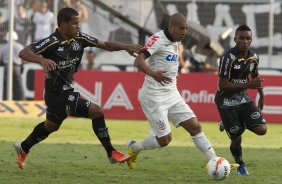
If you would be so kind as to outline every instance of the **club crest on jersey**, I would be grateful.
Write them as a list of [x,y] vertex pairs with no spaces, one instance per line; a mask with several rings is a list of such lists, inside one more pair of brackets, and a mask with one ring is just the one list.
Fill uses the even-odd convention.
[[171,54],[166,57],[166,61],[171,62],[173,62],[177,60],[178,56],[177,54]]
[[77,42],[73,42],[72,45],[71,45],[73,50],[76,51],[80,50],[80,44]]

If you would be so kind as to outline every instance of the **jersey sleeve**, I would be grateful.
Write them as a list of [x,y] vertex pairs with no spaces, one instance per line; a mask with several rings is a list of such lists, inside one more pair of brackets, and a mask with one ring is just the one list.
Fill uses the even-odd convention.
[[144,54],[146,57],[147,58],[154,54],[155,53],[159,50],[162,44],[162,40],[160,36],[156,35],[152,35],[154,36],[151,36],[149,40],[145,46],[144,49]]
[[84,49],[86,47],[96,47],[98,44],[98,39],[94,37],[87,34],[83,33],[80,32],[78,37],[76,38],[79,39],[82,41]]
[[218,75],[221,77],[225,78],[229,78],[230,68],[231,63],[231,59],[228,54],[225,54],[220,60],[219,70]]
[[39,54],[44,55],[46,53],[50,52],[52,45],[57,44],[55,43],[59,42],[56,37],[52,36],[51,36],[49,37],[48,37],[39,41],[34,43],[31,45],[33,49],[35,54]]

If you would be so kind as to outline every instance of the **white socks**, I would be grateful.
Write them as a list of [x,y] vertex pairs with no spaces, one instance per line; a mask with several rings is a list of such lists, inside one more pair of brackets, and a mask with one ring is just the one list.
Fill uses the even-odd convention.
[[216,157],[215,151],[214,150],[211,145],[211,144],[203,132],[200,132],[200,133],[194,136],[191,136],[194,143],[199,150],[204,153],[209,160],[215,157]]
[[[204,153],[209,160],[212,158],[216,157],[215,151],[214,150],[209,141],[203,132],[200,132],[200,133],[194,136],[191,136],[194,143],[199,150]],[[143,150],[150,150],[161,147],[158,142],[155,136],[150,135],[146,137],[143,139],[145,140],[137,141],[132,145],[133,152],[137,153]]]
[[156,148],[160,148],[161,147],[158,142],[155,136],[150,135],[146,137],[145,136],[144,140],[134,142],[136,143],[132,145],[132,148],[135,153],[137,153],[143,150],[151,150]]

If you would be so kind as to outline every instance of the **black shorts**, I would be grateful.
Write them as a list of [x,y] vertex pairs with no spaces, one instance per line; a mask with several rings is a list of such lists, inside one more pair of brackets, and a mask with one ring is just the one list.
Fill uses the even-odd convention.
[[265,120],[262,115],[261,113],[252,101],[251,102],[244,104],[237,108],[233,108],[225,109],[218,107],[219,112],[225,129],[228,135],[231,139],[234,138],[239,137],[244,132],[246,128],[250,130],[255,127],[258,126],[263,125],[265,124]]
[[84,99],[79,96],[81,95],[77,92],[69,91],[68,92],[64,92],[59,94],[57,93],[46,93],[45,96],[45,102],[47,106],[47,110],[46,117],[47,119],[52,121],[57,124],[61,124],[67,117],[67,116],[82,117],[88,117],[88,112],[91,102]]

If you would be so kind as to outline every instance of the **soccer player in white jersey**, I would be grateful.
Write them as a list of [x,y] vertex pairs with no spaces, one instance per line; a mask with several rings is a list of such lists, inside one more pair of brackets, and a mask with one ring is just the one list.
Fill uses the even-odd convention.
[[169,25],[167,29],[158,32],[152,36],[145,47],[143,52],[136,57],[134,64],[137,68],[146,74],[143,86],[140,92],[140,103],[145,114],[150,123],[150,134],[142,140],[138,141],[131,140],[128,144],[128,151],[131,157],[128,163],[128,167],[131,169],[135,168],[137,155],[141,150],[150,150],[156,148],[166,147],[170,142],[172,138],[169,120],[177,127],[181,126],[190,134],[194,143],[199,150],[205,154],[208,159],[216,157],[214,150],[203,132],[199,123],[194,113],[181,96],[177,88],[176,83],[178,72],[178,50],[180,42],[183,40],[188,30],[188,22],[185,16],[179,13],[171,15],[169,22]]

